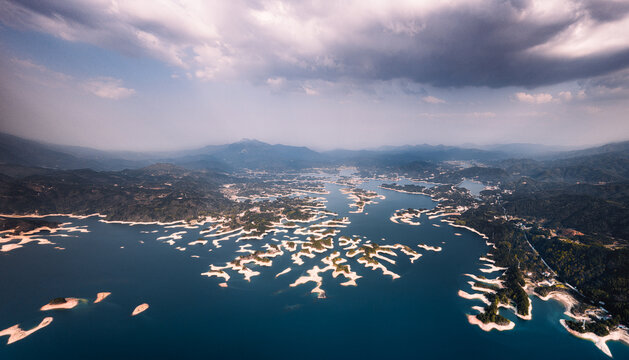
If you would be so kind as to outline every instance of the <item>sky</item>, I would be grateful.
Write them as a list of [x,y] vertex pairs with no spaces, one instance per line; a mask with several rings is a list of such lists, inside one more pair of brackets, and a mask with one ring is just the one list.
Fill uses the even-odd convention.
[[407,144],[489,144],[522,143],[582,146],[629,139],[629,0],[467,0],[409,1],[348,0],[344,1],[184,0],[0,0],[0,132],[53,143],[86,146],[102,149],[144,151],[186,149],[253,138],[270,143],[307,146],[320,150],[340,148],[354,149]]

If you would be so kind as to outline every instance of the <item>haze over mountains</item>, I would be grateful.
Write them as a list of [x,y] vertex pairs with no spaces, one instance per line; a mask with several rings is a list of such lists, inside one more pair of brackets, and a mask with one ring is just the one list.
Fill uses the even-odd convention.
[[[279,144],[273,145],[256,140],[246,139],[234,143],[222,145],[211,145],[196,149],[173,152],[157,152],[149,153],[135,152],[105,151],[82,147],[48,144],[0,133],[0,164],[51,169],[76,169],[89,168],[95,170],[117,170],[139,168],[158,163],[171,163],[185,168],[199,170],[227,171],[245,168],[254,169],[295,169],[340,164],[365,166],[374,165],[401,165],[419,161],[436,162],[457,160],[499,163],[501,168],[518,166],[524,168],[537,164],[533,160],[549,163],[577,166],[581,163],[589,163],[593,166],[597,163],[624,162],[628,159],[629,141],[607,144],[602,146],[578,150],[561,151],[562,148],[529,144],[509,144],[479,147],[461,147],[438,145],[391,146],[370,150],[338,150],[318,152],[305,147],[288,146]],[[527,162],[507,159],[525,159],[533,159]]]

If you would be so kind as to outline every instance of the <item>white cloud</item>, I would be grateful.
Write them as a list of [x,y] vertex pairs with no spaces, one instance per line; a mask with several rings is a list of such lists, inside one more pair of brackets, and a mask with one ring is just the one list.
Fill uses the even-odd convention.
[[[483,86],[482,81],[499,81],[498,86],[516,85],[527,82],[566,81],[522,78],[518,63],[503,63],[517,54],[526,54],[524,63],[538,69],[549,60],[621,52],[629,49],[629,37],[623,36],[629,28],[629,16],[602,22],[592,18],[587,2],[576,0],[532,0],[515,4],[499,0],[408,1],[374,1],[352,0],[334,3],[275,1],[136,0],[132,1],[81,0],[22,2],[15,0],[0,0],[0,22],[13,27],[44,32],[69,41],[82,42],[116,50],[125,54],[153,57],[189,72],[202,81],[236,77],[263,84],[266,78],[282,77],[301,80],[357,78],[385,79],[407,78],[420,83],[452,82],[456,85]],[[496,27],[487,29],[496,36],[481,37],[475,49],[467,54],[461,51],[470,41],[465,36],[476,36],[470,29],[477,29],[479,24]],[[475,70],[481,65],[486,66],[488,61],[499,62],[492,68],[513,69],[506,74],[482,74]],[[441,71],[430,70],[440,66],[456,70],[460,76],[443,76]],[[469,60],[469,73],[458,66],[461,55]],[[452,39],[449,46],[433,43],[435,38]],[[400,64],[390,64],[390,54],[398,54],[397,59],[406,59]],[[505,49],[505,54],[490,54],[485,49]],[[574,71],[566,77],[579,78],[583,72]],[[431,78],[439,73],[445,80]]]
[[442,99],[437,98],[433,96],[426,96],[421,99],[425,102],[433,104],[438,104],[445,103],[446,101]]
[[120,99],[130,97],[137,92],[133,89],[124,87],[122,80],[106,77],[97,78],[88,80],[83,83],[83,88],[87,91],[99,97],[109,99]]
[[316,95],[320,94],[319,93],[318,91],[308,86],[303,86],[303,89],[306,94],[311,96]]
[[286,82],[286,79],[282,77],[272,77],[274,78],[269,78],[266,80],[266,84],[272,88],[277,89],[281,88]]
[[573,98],[572,92],[568,91],[561,91],[563,92],[559,92],[558,96],[562,101],[567,102],[571,101]]
[[[587,8],[583,6],[586,2],[581,3],[568,1],[553,2],[559,3],[573,13],[574,20],[572,24],[559,34],[540,46],[530,49],[530,53],[540,53],[549,56],[558,56],[576,58],[599,53],[607,53],[620,50],[625,49],[629,46],[629,36],[617,36],[620,34],[626,34],[629,29],[629,16],[619,16],[618,19],[611,19],[608,21],[601,21],[592,17]],[[623,1],[605,1],[610,5],[615,2],[620,3]],[[546,1],[550,4],[554,1]]]
[[81,79],[59,72],[50,69],[29,59],[12,58],[11,61],[16,67],[16,74],[21,78],[28,81],[53,88],[78,88],[102,98],[111,99],[122,99],[133,95],[137,92],[131,88],[125,87],[122,80],[109,77],[99,77],[88,79]]
[[549,103],[553,101],[553,96],[547,93],[543,93],[531,94],[523,92],[519,92],[515,94],[515,98],[519,101],[527,103],[536,104],[542,104]]

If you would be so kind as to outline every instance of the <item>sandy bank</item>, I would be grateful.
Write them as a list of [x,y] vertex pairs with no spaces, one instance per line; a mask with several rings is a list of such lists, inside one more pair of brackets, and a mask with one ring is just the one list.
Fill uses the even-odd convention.
[[195,241],[189,242],[188,244],[189,246],[198,245],[196,244],[206,245],[208,241],[206,240],[197,240]]
[[469,315],[468,313],[467,317],[470,324],[476,325],[480,327],[483,331],[489,331],[493,330],[504,331],[513,329],[515,327],[515,323],[509,321],[509,324],[505,325],[499,325],[495,323],[484,323],[478,319],[475,315]]
[[423,244],[418,244],[417,246],[425,250],[430,251],[438,252],[442,251],[442,248],[440,247],[436,247],[430,246]]
[[484,294],[477,293],[473,293],[471,294],[466,292],[462,290],[459,290],[457,294],[461,297],[465,299],[472,300],[476,299],[481,301],[486,304],[489,305],[489,301],[487,299],[484,295]]
[[289,266],[288,268],[287,268],[275,275],[275,279],[276,278],[289,272],[292,270]]
[[610,341],[619,341],[623,342],[629,346],[629,335],[626,330],[620,329],[610,332],[607,336],[601,337],[593,333],[589,332],[585,333],[581,333],[572,329],[568,327],[564,319],[561,319],[560,322],[563,327],[571,334],[577,337],[588,340],[594,342],[595,346],[598,348],[610,357],[613,357],[611,351],[605,342]]
[[95,301],[94,302],[94,303],[98,303],[102,301],[110,295],[112,294],[109,292],[99,292]]
[[29,330],[24,330],[19,327],[19,324],[15,325],[0,332],[0,336],[9,336],[7,344],[11,344],[15,342],[23,339],[35,332],[47,326],[52,322],[53,318],[51,317],[47,317],[42,320],[40,324],[34,327]]
[[76,298],[65,298],[66,301],[64,303],[56,304],[50,304],[50,303],[45,305],[40,308],[40,311],[45,311],[63,309],[71,309],[75,307],[79,304],[80,299]]
[[138,305],[133,311],[131,315],[131,316],[135,316],[145,311],[149,308],[149,305],[146,303],[145,303]]

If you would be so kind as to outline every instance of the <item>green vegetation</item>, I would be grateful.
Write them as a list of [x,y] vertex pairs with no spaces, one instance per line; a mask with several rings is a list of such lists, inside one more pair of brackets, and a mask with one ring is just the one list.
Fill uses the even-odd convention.
[[596,304],[602,302],[605,308],[617,317],[623,323],[629,323],[629,249],[622,249],[612,250],[599,245],[584,245],[565,242],[555,237],[550,239],[538,239],[533,241],[536,248],[552,268],[556,270],[560,278],[577,287],[585,296]]
[[566,324],[569,328],[578,332],[583,333],[590,332],[602,337],[608,335],[611,329],[615,328],[619,323],[616,319],[607,319],[609,320],[588,321],[584,322],[571,320],[566,320]]
[[312,249],[318,251],[323,251],[327,248],[332,248],[333,244],[333,239],[332,237],[328,237],[321,239],[315,239],[314,237],[310,237],[308,242],[302,244],[302,249],[306,249],[308,250]]
[[484,282],[476,281],[474,284],[475,287],[484,288],[492,290],[497,292],[500,288],[498,286],[491,284],[489,284]]
[[220,192],[219,188],[224,176],[189,171],[169,165],[159,164],[142,169],[113,172],[99,172],[87,170],[52,171],[42,175],[34,175],[23,178],[0,178],[0,213],[37,213],[41,214],[56,213],[90,214],[97,213],[105,214],[109,220],[144,221],[171,221],[184,219],[191,220],[207,215],[217,214],[232,206],[232,202],[225,198]]
[[[491,293],[486,295],[487,299],[491,302],[490,307],[496,302],[496,306],[500,304],[510,305],[509,304],[514,303],[518,314],[524,316],[529,316],[529,309],[530,301],[527,294],[522,287],[525,283],[524,279],[520,271],[516,267],[512,267],[507,270],[503,276],[504,280],[504,287],[500,288],[494,287],[496,294]],[[492,288],[485,284],[483,287]]]
[[[585,328],[601,334],[618,322],[629,323],[629,159],[626,143],[613,151],[602,153],[575,153],[571,158],[543,161],[522,159],[494,161],[485,164],[430,161],[474,159],[479,153],[446,149],[432,157],[412,156],[408,154],[383,154],[347,159],[343,165],[357,165],[362,176],[397,175],[439,183],[435,186],[383,184],[382,188],[425,194],[439,200],[438,209],[450,212],[468,208],[461,216],[449,218],[456,224],[471,227],[487,235],[496,248],[490,250],[497,266],[509,268],[503,276],[505,287],[501,288],[479,281],[474,285],[497,291],[489,296],[491,303],[478,318],[485,322],[506,323],[497,310],[499,304],[515,304],[520,315],[527,315],[529,300],[523,289],[523,273],[533,281],[543,280],[552,273],[542,261],[542,257],[564,282],[574,285],[592,304],[605,307],[614,318],[585,324]],[[105,214],[108,220],[151,221],[197,220],[209,216],[226,218],[221,231],[243,228],[253,236],[264,235],[276,223],[286,218],[285,226],[297,226],[296,221],[310,219],[316,213],[311,209],[316,203],[303,192],[323,192],[322,181],[293,172],[233,172],[229,174],[206,171],[195,171],[167,164],[156,164],[142,169],[118,171],[66,170],[13,167],[6,160],[0,179],[0,213],[46,213]],[[11,230],[16,234],[44,226],[58,226],[42,220],[0,218],[0,231]],[[464,178],[473,179],[500,186],[496,190],[481,191],[481,199],[474,199],[467,190],[454,186]],[[305,244],[300,253],[309,254],[311,249],[321,251],[332,244],[331,236]],[[373,256],[379,247],[369,243],[349,252],[355,255],[358,249],[364,253],[361,260],[378,265]],[[358,197],[356,205],[363,206],[376,196],[375,192],[353,187],[350,192]],[[241,161],[239,151],[233,151],[227,163],[246,163],[256,167],[260,164]],[[534,290],[542,296],[560,288],[544,286]],[[351,188],[356,182],[350,177],[342,177],[337,181]],[[336,230],[319,228],[324,235],[332,235]],[[417,214],[418,209],[408,209],[397,213]],[[260,254],[252,254],[257,261],[269,261]],[[261,144],[246,144],[246,149],[257,149]],[[571,327],[585,329],[582,324],[571,323]],[[242,144],[231,150],[243,150]],[[335,264],[339,270],[345,265]],[[290,163],[296,169],[303,167]],[[336,218],[331,224],[342,221]]]
[[[629,239],[629,202],[619,202],[613,198],[614,194],[600,195],[600,188],[596,189],[597,192],[588,191],[589,187],[583,186],[569,187],[531,192],[522,190],[505,197],[504,207],[509,214],[530,218],[541,221],[545,227],[554,228],[572,228],[588,234],[625,239]],[[622,191],[629,192],[629,183],[623,185]]]
[[499,325],[507,325],[510,321],[498,313],[499,303],[498,298],[493,298],[488,305],[484,308],[484,312],[475,316],[484,323],[489,323],[493,322]]
[[535,293],[539,294],[540,296],[545,297],[552,292],[565,290],[565,286],[552,285],[554,286],[539,286],[534,288]]
[[539,255],[535,253],[528,243],[527,238],[532,235],[520,229],[515,221],[508,221],[500,217],[501,213],[500,208],[489,205],[482,205],[475,209],[470,209],[455,219],[455,223],[473,228],[488,236],[491,242],[495,243],[496,249],[490,249],[497,266],[511,268],[513,267],[518,268],[519,272],[530,273],[534,280],[542,280],[541,274],[548,270],[543,264]]
[[350,269],[349,265],[343,264],[335,264],[335,271],[337,272],[349,274],[350,273]]
[[427,188],[424,186],[412,184],[402,185],[397,185],[396,183],[392,183],[390,184],[382,184],[381,187],[385,189],[393,190],[398,191],[402,191],[412,193],[423,193],[423,191]]
[[499,305],[502,304],[508,305],[514,302],[519,315],[525,316],[529,315],[529,307],[530,301],[526,293],[522,287],[524,284],[524,278],[517,268],[513,267],[507,270],[505,274],[505,287],[501,288],[480,282],[478,282],[474,285],[496,290],[495,294],[490,293],[485,296],[489,299],[490,304],[486,306],[483,313],[477,315],[478,319],[485,323],[493,322],[499,325],[507,325],[510,321],[498,313]]
[[11,230],[14,235],[18,235],[22,233],[31,231],[38,228],[43,227],[55,228],[59,226],[59,223],[38,219],[11,218],[0,217],[0,231],[4,231]]
[[60,297],[59,298],[55,298],[50,301],[49,304],[52,305],[58,305],[63,304],[67,302],[66,298]]

